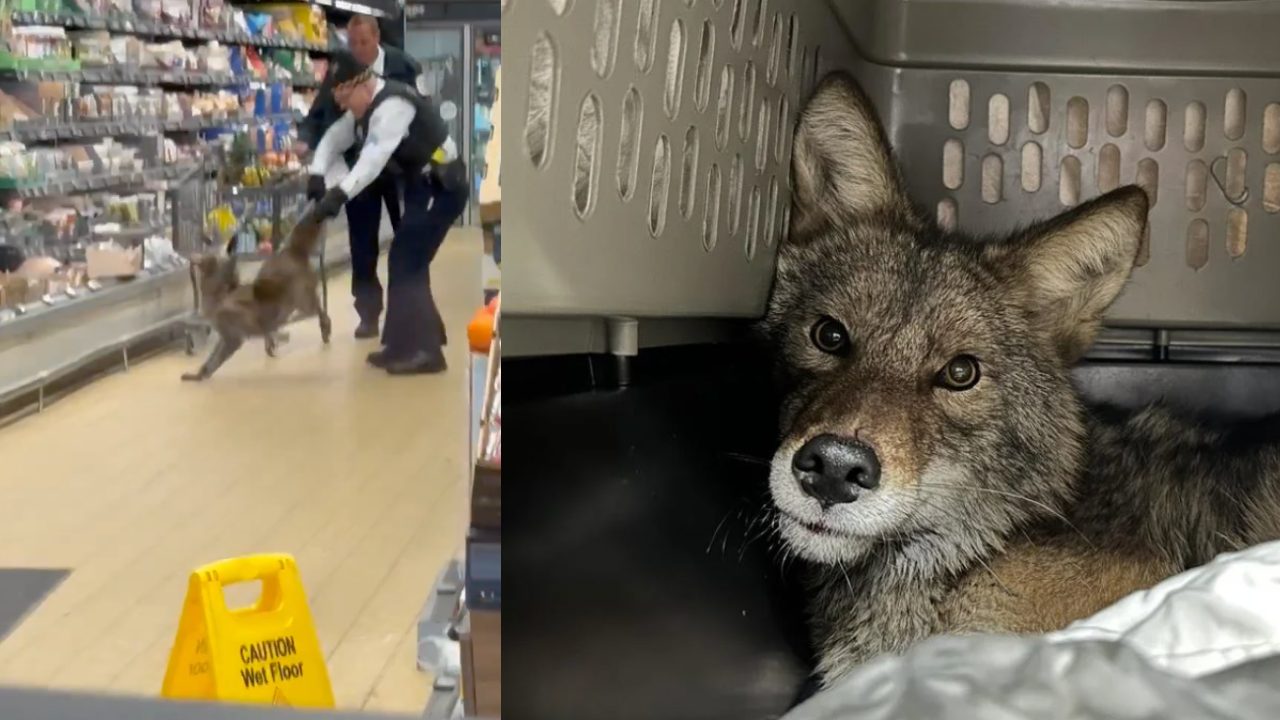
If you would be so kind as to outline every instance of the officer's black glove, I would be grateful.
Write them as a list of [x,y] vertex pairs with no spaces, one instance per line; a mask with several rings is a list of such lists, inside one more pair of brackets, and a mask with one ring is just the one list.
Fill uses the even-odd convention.
[[321,175],[312,174],[308,178],[306,192],[306,198],[310,201],[319,202],[324,198],[326,191],[325,178]]
[[319,217],[325,220],[335,218],[339,213],[349,198],[341,188],[335,187],[327,192],[320,201],[317,210]]

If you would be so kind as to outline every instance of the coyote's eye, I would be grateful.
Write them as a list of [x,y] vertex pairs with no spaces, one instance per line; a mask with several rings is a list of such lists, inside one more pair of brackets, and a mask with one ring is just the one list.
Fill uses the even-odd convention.
[[973,388],[979,381],[981,375],[978,360],[970,355],[960,355],[950,360],[938,373],[935,379],[935,384],[945,389],[955,391],[963,391]]
[[849,338],[847,330],[839,321],[827,316],[822,316],[812,327],[810,333],[811,340],[815,347],[825,353],[838,355],[843,354],[849,349]]

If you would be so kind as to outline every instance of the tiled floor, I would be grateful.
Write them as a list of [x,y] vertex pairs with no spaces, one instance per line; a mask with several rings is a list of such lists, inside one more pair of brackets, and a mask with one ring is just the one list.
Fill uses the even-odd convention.
[[201,360],[176,353],[136,365],[129,373],[109,377],[0,433],[0,567],[60,567],[74,570],[62,585],[0,644],[0,683],[158,695],[190,569],[205,562],[256,552],[290,552],[297,557],[340,707],[420,713],[429,692],[429,678],[415,670],[415,621],[439,567],[458,547],[465,527],[467,412],[465,324],[479,302],[481,242],[478,231],[458,230],[447,241],[433,267],[437,299],[452,331],[451,371],[439,377],[393,378],[363,365],[371,344],[354,341],[346,275],[330,281],[336,339],[330,348],[321,348],[314,324],[295,325],[278,358],[268,359],[257,344],[248,346],[206,385],[183,384],[177,377]]

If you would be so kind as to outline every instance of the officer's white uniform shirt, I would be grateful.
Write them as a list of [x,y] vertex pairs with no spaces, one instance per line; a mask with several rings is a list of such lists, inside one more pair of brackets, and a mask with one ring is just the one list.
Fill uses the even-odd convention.
[[[340,187],[349,198],[355,197],[380,175],[396,149],[407,135],[417,111],[411,103],[399,97],[388,97],[380,103],[369,118],[366,137],[359,138],[356,120],[350,111],[345,112],[326,132],[317,146],[309,172],[326,177],[326,187]],[[360,140],[364,140],[359,156],[351,171],[341,175],[334,172],[335,167],[345,168],[341,155]],[[380,92],[387,83],[380,77],[375,79],[374,95]]]
[[[415,112],[411,104],[398,97],[383,100],[370,119],[367,138],[355,167],[348,170],[342,154],[361,139],[357,137],[354,116],[348,111],[327,131],[316,150],[310,172],[326,176],[326,187],[341,187],[348,198],[353,197],[370,184],[381,172],[399,144],[407,134]],[[369,68],[378,77],[375,94],[385,87],[383,76],[386,54],[383,47],[379,46],[378,55]],[[448,136],[440,149],[445,163],[460,156],[453,137]],[[415,89],[425,97],[429,89],[425,73],[420,73],[415,82]],[[333,140],[326,146],[331,136]]]

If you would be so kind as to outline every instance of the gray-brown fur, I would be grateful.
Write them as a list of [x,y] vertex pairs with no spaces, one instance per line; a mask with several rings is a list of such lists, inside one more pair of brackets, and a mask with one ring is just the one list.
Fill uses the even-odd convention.
[[[1092,344],[1104,313],[1122,290],[1137,256],[1149,204],[1139,188],[1124,187],[1007,238],[975,238],[942,230],[909,201],[874,110],[851,77],[836,73],[823,81],[799,120],[793,155],[793,220],[788,241],[779,249],[777,273],[763,328],[778,353],[779,377],[785,388],[781,445],[773,461],[770,483],[778,530],[789,552],[811,561],[814,571],[813,626],[823,681],[830,682],[876,654],[904,650],[929,635],[950,632],[1040,632],[1053,630],[1221,552],[1280,537],[1280,421],[1242,427],[1211,427],[1158,406],[1136,413],[1083,406],[1069,373]],[[820,433],[854,439],[874,449],[880,465],[879,485],[837,505],[820,502],[802,489],[794,453]],[[982,374],[976,385],[960,391],[939,386],[939,370],[960,354],[976,357]],[[840,354],[823,353],[810,332],[824,315],[841,322],[850,341]]]
[[186,373],[181,378],[186,381],[202,381],[207,379],[251,337],[263,337],[268,355],[274,355],[276,344],[288,337],[280,329],[293,319],[318,317],[322,341],[328,344],[331,332],[331,321],[321,304],[318,292],[319,279],[311,264],[311,255],[322,235],[323,223],[309,210],[298,223],[280,251],[264,261],[252,284],[241,284],[233,257],[204,256],[192,262],[200,293],[201,313],[217,333],[217,341],[208,358],[198,371]]
[[[212,254],[202,255],[194,258],[190,268],[194,286],[199,294],[197,305],[200,319],[210,328],[222,302],[242,284],[235,256],[229,253],[224,256]],[[264,336],[264,344],[267,355],[274,358],[279,344],[288,340],[288,334],[282,330]]]

